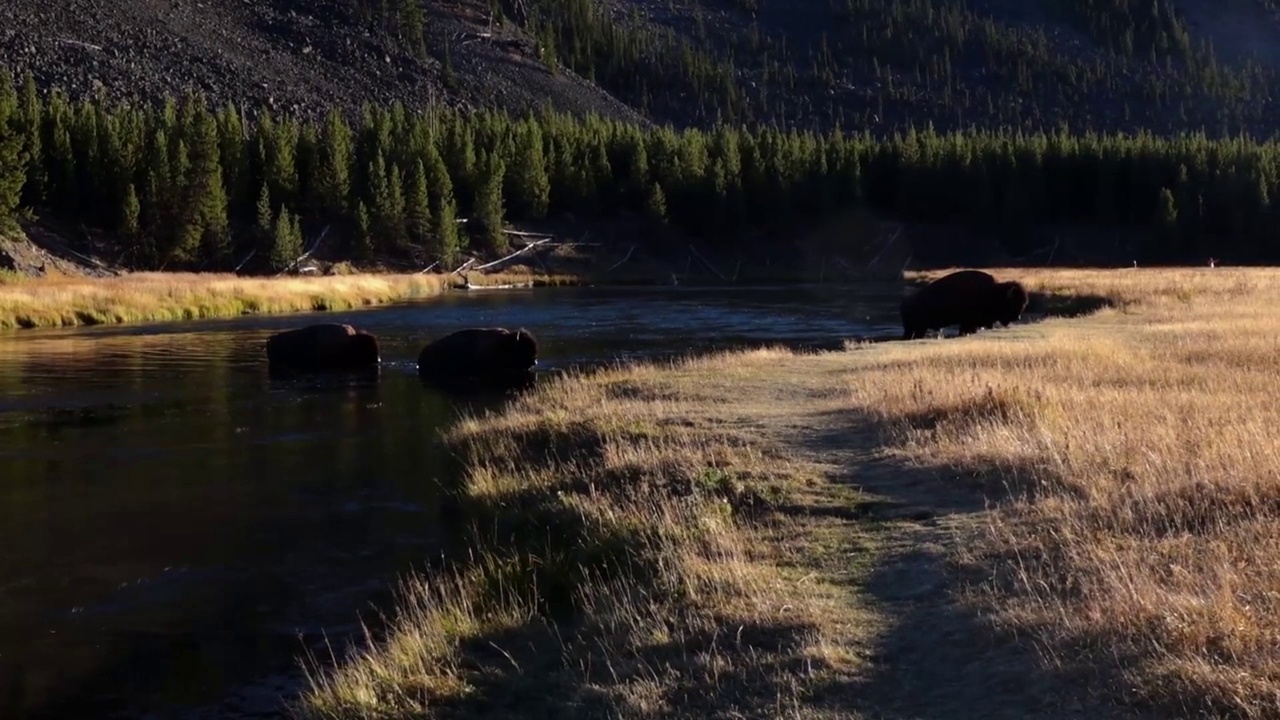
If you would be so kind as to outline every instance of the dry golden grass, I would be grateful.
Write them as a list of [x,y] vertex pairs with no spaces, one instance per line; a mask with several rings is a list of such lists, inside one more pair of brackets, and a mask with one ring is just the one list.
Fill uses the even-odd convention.
[[[787,562],[781,544],[759,541],[773,531],[795,536],[795,529],[768,512],[779,499],[804,491],[807,468],[773,448],[715,425],[677,377],[696,378],[707,371],[705,360],[666,370],[648,367],[607,371],[588,378],[567,378],[538,389],[501,414],[464,420],[446,438],[464,468],[455,496],[472,524],[468,551],[449,571],[408,580],[386,637],[329,671],[318,673],[295,711],[302,718],[413,717],[727,717],[737,710],[753,717],[799,717],[806,689],[855,662],[840,651],[839,625],[822,619],[832,613],[847,621],[857,609],[829,584],[799,581],[805,570]],[[721,371],[736,361],[727,355],[718,361]]]
[[[346,309],[436,295],[460,283],[459,277],[440,274],[294,276],[275,278],[246,278],[228,274],[200,273],[135,273],[110,278],[52,277],[34,279],[0,278],[0,328],[84,325],[193,319],[253,314]],[[470,276],[474,285],[539,284],[565,284],[573,279],[559,276],[508,275],[498,273]]]
[[1280,367],[1280,270],[1207,268],[1194,270],[992,271],[999,277],[1016,277],[1038,291],[1105,296],[1118,304],[1091,317],[960,339],[893,344],[876,348],[849,383],[855,405],[877,413],[889,426],[888,441],[906,461],[922,469],[974,470],[989,479],[992,491],[1008,485],[1012,501],[989,518],[986,543],[967,558],[996,571],[982,592],[1005,624],[1037,633],[1065,664],[1109,674],[1115,690],[1169,708],[1243,717],[1274,717],[1280,694],[1280,546],[1280,405],[1275,399]]
[[[1195,270],[993,271],[1051,295],[1104,297],[1113,305],[1086,318],[1056,319],[963,338],[850,346],[849,352],[805,355],[767,349],[552,382],[501,413],[466,420],[446,440],[459,456],[458,515],[472,519],[471,552],[442,573],[411,579],[387,634],[315,678],[296,710],[304,718],[577,716],[590,717],[815,717],[946,716],[977,697],[1002,716],[1035,715],[1040,699],[998,684],[1010,680],[1039,687],[1043,673],[1012,650],[977,649],[987,631],[946,628],[936,594],[884,605],[869,597],[870,570],[912,561],[919,543],[951,533],[953,558],[982,573],[966,599],[1074,672],[1045,687],[1082,703],[1093,690],[1183,713],[1269,718],[1280,695],[1280,572],[1270,558],[1280,549],[1280,403],[1271,400],[1280,358],[1280,270],[1208,268]],[[973,491],[944,484],[977,477],[998,506],[928,527],[900,520],[821,522],[785,508],[826,504],[832,516],[864,496],[835,491],[822,477],[848,476],[865,487],[911,486],[909,504]],[[930,579],[917,567],[900,572],[911,599]],[[930,624],[905,621],[915,604],[929,605]],[[882,662],[874,646],[892,635],[897,648]],[[1017,668],[1017,674],[983,675],[992,665]],[[816,702],[822,685],[848,689]]]

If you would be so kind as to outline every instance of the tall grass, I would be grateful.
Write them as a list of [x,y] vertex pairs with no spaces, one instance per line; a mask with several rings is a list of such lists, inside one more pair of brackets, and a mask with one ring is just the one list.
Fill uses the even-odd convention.
[[985,525],[985,542],[966,557],[991,575],[979,593],[1006,626],[1037,635],[1063,665],[1097,674],[1116,694],[1181,712],[1240,717],[1274,717],[1280,698],[1280,530],[1280,405],[1275,398],[1280,369],[1280,270],[1207,268],[1202,270],[994,271],[998,276],[1016,276],[1038,291],[1105,295],[1116,304],[1090,318],[964,339],[895,344],[876,349],[875,361],[848,378],[852,402],[886,421],[886,441],[905,461],[923,470],[963,469],[987,478],[989,491],[1007,502]]
[[[111,278],[73,278],[64,276],[30,279],[0,278],[0,328],[23,328],[196,319],[247,314],[340,310],[436,295],[461,282],[457,276],[437,274],[364,275],[264,278],[244,278],[229,274],[178,273],[135,273]],[[535,284],[559,284],[573,280],[561,276],[495,275],[472,276],[472,283],[487,285],[514,283]]]
[[513,717],[706,717],[715,709],[777,707],[780,716],[797,716],[804,691],[840,661],[829,652],[814,612],[824,585],[797,586],[793,571],[780,567],[776,549],[759,543],[759,512],[797,487],[805,470],[782,454],[697,421],[697,408],[654,390],[652,369],[607,371],[592,378],[569,378],[538,389],[501,415],[465,419],[445,440],[461,461],[460,485],[454,489],[459,514],[468,518],[467,550],[445,571],[408,580],[387,634],[328,671],[318,672],[295,714],[305,718]]
[[[876,629],[851,631],[859,622],[891,628],[893,606],[862,617],[857,592],[841,592],[831,578],[848,572],[848,551],[824,571],[810,572],[786,561],[816,552],[802,521],[783,520],[781,509],[831,483],[816,482],[823,463],[848,476],[917,486],[976,478],[996,508],[939,526],[957,532],[954,557],[980,573],[969,598],[1084,682],[1068,689],[1083,697],[1097,690],[1183,714],[1270,718],[1280,697],[1280,575],[1272,558],[1280,548],[1280,404],[1272,400],[1280,363],[1280,269],[993,271],[998,277],[1018,277],[1040,294],[1103,297],[1110,305],[1085,318],[1057,319],[954,339],[856,345],[847,352],[807,355],[763,350],[565,379],[540,389],[500,414],[468,419],[445,438],[461,467],[450,517],[467,517],[467,548],[442,572],[408,579],[388,631],[330,669],[316,672],[296,711],[303,718],[578,716],[634,717],[839,716],[840,706],[809,704],[815,685],[860,673],[855,656],[875,658]],[[857,521],[830,526],[847,548]],[[867,709],[875,691],[866,685],[849,704]],[[848,427],[849,418],[869,418],[878,433]],[[972,662],[997,661],[978,652]]]

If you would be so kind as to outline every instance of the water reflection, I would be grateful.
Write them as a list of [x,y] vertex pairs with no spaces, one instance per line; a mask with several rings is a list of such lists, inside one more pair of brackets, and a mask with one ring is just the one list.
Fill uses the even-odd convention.
[[39,331],[0,336],[0,717],[105,715],[128,706],[151,710],[215,702],[231,688],[254,678],[293,671],[303,647],[358,628],[359,612],[384,596],[388,581],[450,551],[449,517],[441,513],[438,490],[447,465],[431,444],[438,431],[464,410],[498,406],[500,397],[446,395],[420,383],[413,368],[417,352],[432,338],[468,326],[528,327],[540,340],[539,368],[555,371],[575,364],[761,342],[832,345],[851,335],[896,335],[897,287],[857,292],[847,289],[563,289],[459,293],[425,302],[323,316],[324,321],[349,322],[379,335],[384,364],[377,376],[269,378],[262,347],[269,334],[322,316],[259,317],[148,326]]

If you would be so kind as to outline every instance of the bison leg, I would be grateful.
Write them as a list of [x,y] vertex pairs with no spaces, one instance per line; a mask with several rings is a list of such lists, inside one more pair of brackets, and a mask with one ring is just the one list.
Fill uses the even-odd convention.
[[964,336],[972,334],[977,331],[977,327],[973,325],[961,325],[959,329],[959,335]]

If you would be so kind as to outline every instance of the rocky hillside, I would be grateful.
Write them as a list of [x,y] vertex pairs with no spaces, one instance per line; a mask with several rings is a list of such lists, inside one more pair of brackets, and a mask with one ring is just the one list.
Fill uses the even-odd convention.
[[384,12],[381,0],[6,0],[0,4],[0,56],[17,76],[30,69],[42,87],[60,87],[76,97],[98,92],[117,97],[139,96],[152,100],[195,89],[220,103],[230,101],[315,118],[334,106],[352,109],[365,102],[382,103],[398,100],[412,106],[441,101],[455,107],[500,107],[520,112],[548,102],[559,109],[640,120],[633,111],[572,73],[556,73],[540,60],[536,43],[512,25],[491,27],[486,6],[473,2],[425,2],[417,22],[423,29],[420,38],[407,39],[400,16]]
[[611,0],[21,0],[5,0],[0,9],[0,55],[14,71],[32,70],[42,86],[56,85],[72,92],[155,98],[195,87],[218,100],[269,106],[315,117],[332,105],[354,108],[364,101],[494,107],[520,112],[545,104],[573,112],[701,126],[724,119],[825,129],[837,123],[878,132],[931,123],[936,127],[1127,129],[1271,132],[1280,93],[1280,6],[1273,0]]

